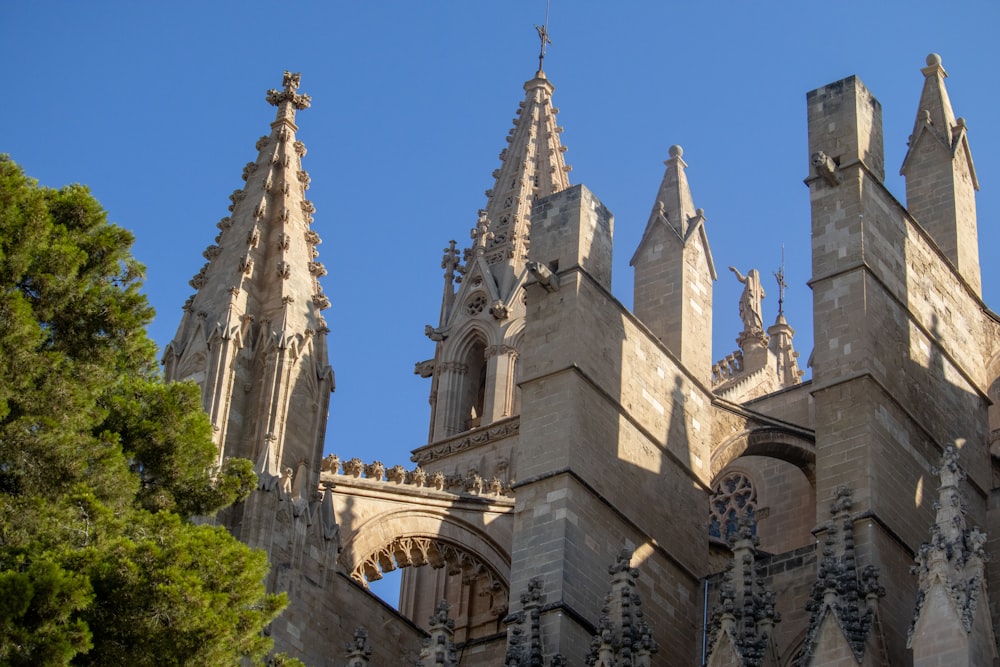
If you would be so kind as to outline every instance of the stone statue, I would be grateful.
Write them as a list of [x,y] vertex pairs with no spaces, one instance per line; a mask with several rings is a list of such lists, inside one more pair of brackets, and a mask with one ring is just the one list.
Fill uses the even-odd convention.
[[755,334],[762,334],[764,330],[761,305],[761,301],[766,295],[762,286],[758,269],[750,269],[745,277],[739,270],[732,266],[729,268],[740,282],[744,284],[744,288],[740,301],[739,312],[744,324],[744,333]]

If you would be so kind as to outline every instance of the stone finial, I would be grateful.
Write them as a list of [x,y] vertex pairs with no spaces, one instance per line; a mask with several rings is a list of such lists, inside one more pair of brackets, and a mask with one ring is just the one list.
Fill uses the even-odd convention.
[[611,589],[605,599],[605,605],[597,625],[598,631],[593,637],[586,664],[598,667],[649,667],[652,655],[658,652],[658,645],[652,637],[652,630],[643,618],[640,596],[636,590],[636,582],[640,570],[631,567],[632,550],[623,549],[608,570],[612,578]]
[[[934,587],[941,586],[952,600],[962,626],[967,633],[972,631],[979,599],[985,590],[986,535],[976,527],[968,529],[965,518],[966,512],[960,490],[960,484],[965,478],[965,472],[959,464],[959,449],[953,446],[944,448],[940,465],[931,469],[939,478],[939,499],[933,504],[936,511],[935,522],[930,525],[930,540],[920,547],[911,572],[918,577],[918,598],[915,613],[908,635],[907,646],[912,647],[920,640],[915,637],[917,626],[924,614],[941,614],[941,608],[925,609],[925,602]],[[956,442],[960,446],[965,442],[960,440]],[[988,614],[988,608],[984,604],[983,608]]]
[[340,458],[335,454],[329,454],[322,460],[321,467],[321,472],[325,472],[338,475],[340,467]]
[[457,667],[458,663],[455,645],[453,641],[453,633],[455,622],[449,616],[450,604],[445,600],[441,600],[437,605],[435,613],[429,617],[428,623],[429,629],[429,637],[425,639],[420,656],[419,667]]
[[266,99],[272,106],[279,106],[286,103],[290,104],[293,108],[299,110],[311,107],[311,96],[304,94],[300,94],[296,92],[300,85],[300,81],[301,77],[300,73],[292,73],[285,71],[283,77],[283,89],[279,91],[275,89],[268,89]]
[[[508,615],[503,621],[508,625],[508,642],[503,667],[542,667],[546,664],[543,657],[540,617],[541,609],[545,599],[542,578],[536,577],[529,581],[527,589],[520,594],[522,610]],[[561,654],[555,654],[548,663],[549,667],[555,667],[566,664],[565,659]]]
[[815,654],[820,630],[824,619],[829,615],[835,616],[849,646],[859,664],[863,659],[867,640],[874,626],[877,600],[885,595],[885,589],[880,585],[877,568],[870,565],[859,572],[857,568],[853,529],[853,518],[850,512],[853,503],[851,488],[843,485],[836,487],[830,509],[833,518],[825,524],[826,536],[817,574],[806,608],[811,615],[803,652],[808,664],[818,664],[824,658]]
[[381,481],[385,474],[385,465],[380,461],[376,460],[364,467],[365,477],[371,479]]
[[470,230],[470,238],[474,241],[473,251],[476,256],[481,256],[485,255],[487,244],[495,238],[494,234],[490,229],[490,222],[485,210],[480,210],[479,212],[476,226]]
[[773,626],[781,620],[775,608],[775,594],[765,588],[755,568],[755,551],[760,541],[754,533],[751,521],[744,516],[739,523],[739,527],[730,536],[730,546],[733,556],[719,595],[719,600],[713,612],[709,640],[709,655],[718,645],[724,635],[728,636],[733,648],[739,656],[744,667],[760,667],[767,663],[768,656],[776,657],[776,651],[772,639]]
[[346,644],[345,649],[346,655],[348,659],[347,667],[366,667],[369,663],[370,658],[372,653],[372,649],[368,640],[368,633],[366,629],[362,627],[358,627],[354,633],[353,641]]

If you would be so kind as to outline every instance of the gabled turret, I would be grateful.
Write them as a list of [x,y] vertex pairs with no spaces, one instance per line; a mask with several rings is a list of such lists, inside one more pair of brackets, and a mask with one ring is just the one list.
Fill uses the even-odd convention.
[[525,311],[521,288],[527,276],[526,264],[529,246],[531,208],[534,201],[569,187],[568,173],[559,136],[563,129],[555,124],[557,110],[550,101],[554,88],[540,66],[534,77],[523,85],[526,94],[506,139],[508,146],[500,153],[501,167],[493,172],[494,186],[486,192],[487,202],[470,234],[473,246],[464,250],[461,265],[455,241],[451,241],[441,264],[446,276],[439,325],[426,327],[426,334],[437,343],[434,360],[418,364],[416,372],[425,377],[432,375],[430,442],[518,414],[518,402],[515,373],[518,343]]
[[704,210],[695,208],[685,172],[687,165],[682,158],[683,148],[675,145],[669,149],[670,158],[664,162],[667,167],[643,236],[629,264],[635,268],[634,293],[634,313],[690,371],[705,382],[710,380],[712,363],[711,337],[712,333],[712,283],[717,276],[705,229]]
[[315,206],[304,196],[310,181],[300,162],[307,150],[296,138],[295,112],[310,107],[310,96],[298,93],[299,75],[285,72],[282,90],[268,90],[266,101],[279,108],[270,133],[257,141],[258,158],[243,168],[244,187],[231,194],[231,215],[218,222],[220,233],[204,253],[208,262],[190,282],[197,292],[185,303],[183,318],[173,341],[166,348],[163,361],[167,380],[193,379],[201,385],[204,406],[212,421],[220,457],[236,456],[253,459],[262,483],[273,486],[279,476],[295,476],[295,488],[315,488],[318,479],[329,397],[334,385],[326,344],[327,324],[319,312],[330,305],[317,280],[327,272],[317,258],[318,235],[310,229]]
[[931,54],[926,58],[927,67],[922,69],[925,79],[914,129],[909,141],[909,149],[899,172],[906,178],[907,207],[910,213],[928,232],[942,251],[957,268],[959,273],[977,294],[981,296],[981,280],[979,259],[975,193],[979,188],[967,136],[967,128],[963,118],[955,118],[944,82],[947,75],[937,54]]

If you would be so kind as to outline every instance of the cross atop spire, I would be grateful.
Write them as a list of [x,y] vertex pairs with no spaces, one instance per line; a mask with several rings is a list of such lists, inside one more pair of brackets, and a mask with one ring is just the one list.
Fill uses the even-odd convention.
[[279,108],[275,123],[286,122],[294,125],[295,111],[311,107],[311,97],[306,94],[297,93],[300,83],[300,73],[293,73],[285,71],[283,77],[283,89],[279,91],[275,89],[268,89],[266,96],[267,102]]

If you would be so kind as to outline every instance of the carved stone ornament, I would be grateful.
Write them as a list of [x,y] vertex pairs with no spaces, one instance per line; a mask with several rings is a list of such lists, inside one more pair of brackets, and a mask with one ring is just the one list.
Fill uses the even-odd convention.
[[[959,487],[966,476],[959,462],[959,450],[953,446],[947,446],[942,454],[941,464],[931,469],[939,478],[938,500],[934,505],[936,512],[935,522],[930,527],[930,540],[920,547],[911,572],[917,576],[919,584],[916,609],[908,635],[907,646],[911,648],[917,639],[914,634],[922,614],[940,614],[941,609],[925,609],[925,600],[935,586],[943,587],[951,598],[963,628],[967,633],[972,631],[976,612],[985,583],[986,536],[978,527],[968,528],[965,519],[966,511]],[[934,623],[940,617],[930,617],[929,622]],[[965,443],[959,439],[959,446]]]
[[210,261],[216,258],[221,254],[222,250],[221,246],[215,245],[209,245],[203,252],[203,257]]
[[429,325],[425,325],[424,334],[431,340],[435,342],[439,342],[443,341],[448,336],[440,330]]
[[395,465],[386,471],[386,479],[390,482],[398,484],[403,484],[406,480],[406,471],[404,467],[400,465]]
[[339,474],[340,460],[336,454],[331,454],[322,459],[321,471],[335,474]]
[[497,321],[503,321],[509,317],[509,312],[507,306],[501,301],[496,301],[490,308],[490,313]]
[[459,436],[453,439],[437,443],[432,446],[426,446],[415,451],[411,460],[422,465],[454,453],[482,446],[501,439],[517,435],[519,431],[519,420],[515,418],[508,421],[482,428],[471,434]]
[[259,151],[266,147],[269,141],[269,137],[265,135],[260,137],[257,141],[255,145],[255,149]]
[[318,309],[323,310],[330,308],[331,304],[330,300],[326,295],[321,293],[313,294],[312,301],[313,303]]
[[852,505],[852,490],[846,486],[838,486],[829,510],[833,516],[824,526],[826,535],[817,574],[806,608],[811,613],[809,626],[803,648],[803,655],[807,658],[806,665],[814,658],[823,618],[834,613],[858,664],[862,663],[868,636],[875,626],[876,601],[885,595],[885,589],[878,583],[878,569],[870,565],[858,571],[854,544],[853,519],[850,512]]
[[252,173],[256,170],[257,166],[255,162],[248,162],[245,166],[242,173],[242,180],[247,181]]
[[318,277],[327,276],[327,271],[322,263],[313,261],[308,263],[308,269],[311,275]]
[[567,664],[565,657],[560,654],[554,654],[546,664],[543,654],[544,643],[541,631],[540,613],[546,597],[542,593],[543,584],[542,579],[536,577],[529,582],[527,590],[521,593],[520,600],[523,608],[520,612],[509,614],[503,621],[508,624],[508,635],[507,650],[504,660],[505,667],[550,667],[557,667]]
[[365,476],[370,479],[381,480],[385,473],[385,467],[383,463],[377,460],[365,466]]
[[206,283],[206,273],[208,266],[206,263],[199,271],[189,282],[190,286],[196,290],[200,290]]
[[366,667],[369,663],[370,658],[373,650],[368,640],[368,634],[366,629],[362,627],[358,627],[355,631],[353,641],[345,644],[345,654],[348,660],[347,667]]
[[427,479],[427,474],[423,469],[418,466],[415,469],[407,473],[407,482],[419,487],[423,487]]
[[311,99],[309,95],[295,93],[300,84],[300,74],[285,72],[283,79],[283,90],[280,91],[273,89],[267,91],[266,98],[267,102],[275,106],[279,106],[283,103],[289,103],[296,109],[300,110],[311,107]]
[[306,155],[307,150],[303,142],[299,141],[293,142],[293,147],[296,153],[300,158]]
[[318,245],[322,242],[319,236],[315,231],[311,230],[305,230],[304,236],[306,243],[312,245]]
[[291,267],[290,263],[283,261],[279,261],[277,267],[277,274],[280,278],[285,279],[289,279],[291,271]]
[[585,664],[597,667],[650,667],[652,655],[658,652],[659,648],[652,636],[652,630],[645,621],[641,605],[641,599],[636,589],[636,582],[640,571],[630,566],[632,551],[625,549],[620,552],[615,563],[607,569],[612,578],[611,589],[606,598],[597,627],[597,632],[592,638],[590,651]]
[[343,468],[344,474],[356,478],[360,478],[365,468],[364,464],[360,458],[355,457],[343,462]]
[[824,179],[829,186],[836,186],[841,181],[837,172],[838,166],[834,160],[822,151],[816,151],[811,157],[811,162],[818,176]]

